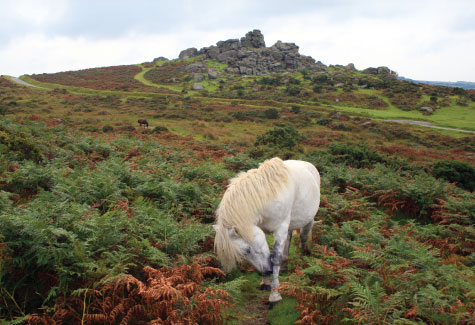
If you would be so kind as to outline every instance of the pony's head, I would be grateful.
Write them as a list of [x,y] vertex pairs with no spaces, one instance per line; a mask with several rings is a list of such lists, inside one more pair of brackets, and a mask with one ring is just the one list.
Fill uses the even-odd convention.
[[270,252],[264,232],[258,227],[254,226],[253,240],[249,243],[241,237],[237,232],[235,227],[227,228],[214,225],[214,229],[216,230],[215,247],[218,258],[226,271],[230,271],[236,266],[236,262],[240,262],[243,258],[253,265],[257,270],[263,274],[268,274],[272,272],[272,264],[270,260]]

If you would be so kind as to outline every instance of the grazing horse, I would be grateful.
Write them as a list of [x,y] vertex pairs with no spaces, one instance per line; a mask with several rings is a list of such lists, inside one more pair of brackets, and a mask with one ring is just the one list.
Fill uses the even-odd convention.
[[[278,291],[280,285],[278,276],[282,262],[287,260],[293,230],[300,230],[301,250],[305,251],[308,240],[320,202],[320,176],[316,168],[310,163],[304,161],[292,160],[283,161],[279,158],[273,158],[260,164],[259,168],[250,170],[239,174],[232,179],[216,211],[215,238],[215,250],[224,270],[229,272],[244,258],[254,266],[263,276],[260,289],[271,289],[269,300],[271,306],[283,299]],[[274,243],[271,253],[267,243],[265,233],[273,233]],[[272,273],[272,282],[269,281]]]
[[139,119],[138,122],[140,127],[144,126],[142,127],[146,128],[144,127],[148,128],[149,125],[147,120],[145,119]]

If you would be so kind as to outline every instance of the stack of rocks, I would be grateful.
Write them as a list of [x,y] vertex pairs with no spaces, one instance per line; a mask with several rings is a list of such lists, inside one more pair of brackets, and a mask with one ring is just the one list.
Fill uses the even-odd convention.
[[240,39],[231,39],[224,41],[219,41],[215,46],[205,47],[199,50],[195,48],[190,48],[185,50],[180,53],[179,58],[184,59],[200,56],[209,59],[214,59],[227,64],[226,72],[238,74],[257,75],[268,74],[274,72],[296,71],[305,69],[319,71],[326,70],[326,66],[320,62],[316,62],[312,57],[299,54],[299,47],[293,43],[286,43],[279,41],[271,47],[266,47],[263,34],[258,30],[252,30]]

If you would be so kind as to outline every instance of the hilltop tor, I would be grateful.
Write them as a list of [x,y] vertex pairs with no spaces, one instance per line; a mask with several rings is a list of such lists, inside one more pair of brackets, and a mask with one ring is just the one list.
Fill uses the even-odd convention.
[[199,50],[195,48],[189,48],[182,51],[179,55],[179,59],[186,59],[198,56],[203,56],[204,58],[217,60],[228,65],[225,71],[229,73],[249,75],[263,75],[271,73],[293,72],[299,70],[325,71],[327,66],[309,56],[304,56],[299,53],[299,47],[294,43],[286,43],[279,41],[270,47],[266,47],[263,35],[260,30],[255,29],[249,32],[240,39],[232,39],[217,42],[216,46],[205,47]]

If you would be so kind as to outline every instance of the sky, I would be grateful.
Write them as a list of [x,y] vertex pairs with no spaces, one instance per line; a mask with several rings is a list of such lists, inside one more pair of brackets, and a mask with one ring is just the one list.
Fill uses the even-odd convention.
[[19,76],[25,74],[51,73],[97,67],[142,63],[151,61],[157,57],[177,58],[181,50],[191,47],[201,48],[216,44],[220,40],[240,38],[253,29],[261,29],[268,47],[279,41],[297,43],[300,54],[310,56],[326,65],[354,63],[359,71],[368,67],[386,66],[405,77],[420,80],[445,81],[475,81],[475,0],[291,0],[173,0],[0,0],[0,75]]

